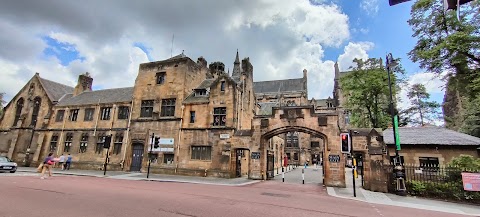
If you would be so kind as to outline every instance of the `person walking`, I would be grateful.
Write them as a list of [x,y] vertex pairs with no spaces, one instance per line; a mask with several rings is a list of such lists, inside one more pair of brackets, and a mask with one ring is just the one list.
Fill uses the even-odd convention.
[[59,162],[58,163],[61,168],[61,170],[64,170],[65,166],[64,164],[65,162],[65,155],[63,152],[59,159]]
[[46,170],[48,170],[48,176],[51,177],[52,175],[52,171],[51,173],[52,167],[53,163],[54,165],[53,153],[49,153],[47,157],[44,159],[43,166],[41,174],[41,179],[44,179],[48,177],[45,177],[45,175]]
[[70,169],[71,161],[72,163],[72,158],[71,154],[68,154],[65,165],[64,169],[65,167],[65,170],[69,170]]

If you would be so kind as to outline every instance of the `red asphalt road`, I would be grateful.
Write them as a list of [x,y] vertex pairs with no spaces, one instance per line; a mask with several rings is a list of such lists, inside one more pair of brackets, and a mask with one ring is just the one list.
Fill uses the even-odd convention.
[[0,217],[28,217],[47,216],[51,217],[64,216],[72,217],[107,216],[117,217],[128,216],[208,217],[262,216],[267,217],[291,216],[295,217],[310,216],[385,216],[400,217],[411,216],[422,217],[426,216],[443,217],[463,216],[453,214],[399,207],[373,204],[328,196],[324,187],[313,185],[289,184],[278,182],[263,182],[246,186],[237,187],[194,184],[121,180],[89,177],[58,176],[43,180],[36,176],[10,176],[0,178]]

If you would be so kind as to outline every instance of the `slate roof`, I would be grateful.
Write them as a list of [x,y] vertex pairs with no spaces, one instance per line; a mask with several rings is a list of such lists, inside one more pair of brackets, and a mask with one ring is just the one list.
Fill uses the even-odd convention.
[[275,80],[270,81],[266,81],[254,82],[253,86],[255,94],[264,93],[270,93],[289,92],[306,91],[304,88],[304,80],[303,78],[299,78],[297,79]]
[[[444,128],[440,127],[399,127],[399,133],[401,144],[405,144],[414,145],[418,144],[427,145],[471,145],[475,146],[480,145],[480,138],[472,136]],[[386,144],[394,144],[392,128],[390,128],[383,131],[384,140]]]
[[39,79],[46,92],[48,96],[51,100],[52,102],[59,101],[64,95],[73,93],[74,89],[74,88],[69,86],[52,81],[42,78],[39,77]]
[[[182,102],[186,104],[204,103],[208,103],[209,101],[209,96],[195,96],[195,91],[194,91]],[[216,79],[205,79],[196,89],[205,89],[210,88],[213,83],[214,83]]]
[[84,92],[74,97],[70,94],[64,97],[58,104],[58,106],[86,105],[101,103],[131,102],[133,94],[133,87],[126,87],[124,88],[118,88],[108,89],[93,91]]

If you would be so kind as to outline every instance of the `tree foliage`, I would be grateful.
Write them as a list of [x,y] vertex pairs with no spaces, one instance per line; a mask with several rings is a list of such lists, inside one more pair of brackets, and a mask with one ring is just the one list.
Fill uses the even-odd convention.
[[452,81],[449,87],[455,89],[446,92],[453,95],[446,97],[454,102],[462,101],[461,104],[445,102],[444,110],[448,111],[448,116],[445,112],[445,121],[455,128],[461,131],[475,136],[480,137],[480,108],[478,106],[480,91],[480,1],[473,1],[461,6],[460,12],[460,20],[458,20],[455,11],[449,11],[445,12],[443,6],[443,1],[435,0],[417,0],[411,10],[411,18],[408,22],[414,32],[413,37],[417,38],[418,40],[413,50],[409,52],[409,56],[412,61],[419,63],[421,68],[438,74],[447,75],[447,80]]
[[439,109],[441,105],[434,101],[429,101],[430,95],[426,90],[425,86],[422,84],[413,84],[409,89],[406,96],[410,99],[411,106],[404,111],[404,115],[405,115],[409,124],[424,126],[427,123],[432,123],[439,118],[440,113]]
[[408,22],[412,27],[414,32],[413,36],[418,39],[414,49],[408,53],[413,62],[420,62],[420,67],[439,74],[445,71],[451,71],[468,77],[473,71],[472,69],[479,68],[480,64],[480,16],[475,15],[479,9],[479,3],[465,4],[461,9],[462,15],[460,20],[456,20],[456,15],[454,11],[450,11],[444,12],[443,1],[433,0],[418,0],[412,7],[411,14],[411,18]]
[[[345,107],[351,112],[350,123],[356,127],[364,127],[387,128],[391,120],[389,105],[389,96],[388,75],[386,70],[381,64],[381,59],[370,58],[366,60],[356,59],[353,61],[356,65],[350,72],[340,78],[341,87],[346,99]],[[391,79],[393,84],[392,91],[393,95],[395,95],[397,89],[395,84],[400,80],[392,73]],[[403,70],[400,66],[397,71],[399,72],[403,72]]]

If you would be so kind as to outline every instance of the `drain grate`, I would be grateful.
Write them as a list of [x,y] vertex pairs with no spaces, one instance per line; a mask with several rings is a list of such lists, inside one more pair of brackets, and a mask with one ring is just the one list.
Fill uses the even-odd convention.
[[290,195],[284,194],[280,194],[265,192],[261,193],[261,195],[263,195],[277,197],[287,198],[291,196]]

